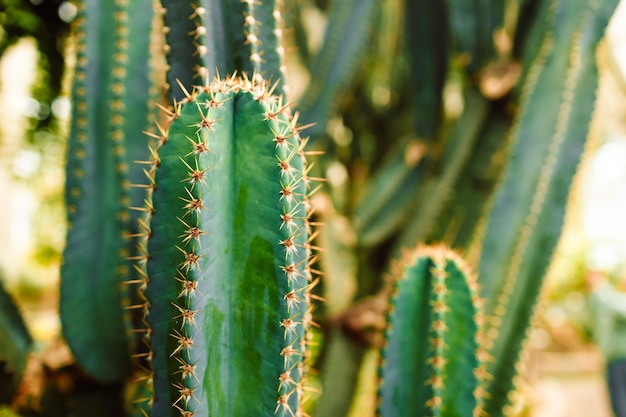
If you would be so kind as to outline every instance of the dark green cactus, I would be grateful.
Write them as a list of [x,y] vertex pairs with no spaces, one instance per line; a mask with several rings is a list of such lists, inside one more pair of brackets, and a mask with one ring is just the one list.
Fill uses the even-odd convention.
[[141,194],[134,193],[130,185],[139,181],[141,172],[132,161],[147,158],[147,140],[140,132],[149,126],[150,72],[148,68],[152,7],[150,0],[105,2],[86,0],[78,3],[79,13],[75,23],[77,28],[77,65],[74,77],[73,98],[73,115],[68,150],[66,196],[70,224],[62,269],[60,310],[64,336],[81,366],[93,377],[104,382],[120,381],[131,373],[132,326],[125,309],[131,296],[124,282],[136,280],[129,259],[135,253],[134,243],[127,237],[136,232],[136,218],[129,209],[142,203]]
[[306,353],[306,330],[310,321],[309,296],[312,279],[308,263],[310,257],[308,215],[308,177],[302,142],[289,110],[280,97],[272,96],[268,83],[236,77],[229,77],[195,89],[175,108],[172,122],[164,132],[152,181],[155,185],[151,207],[148,272],[150,282],[146,291],[149,307],[147,319],[151,329],[152,367],[154,374],[154,403],[151,416],[175,415],[175,409],[200,415],[299,415]]
[[379,413],[380,417],[459,416],[480,416],[478,401],[481,392],[479,387],[484,371],[481,359],[480,326],[482,317],[476,279],[462,259],[452,251],[442,247],[424,247],[405,252],[403,261],[395,266],[395,285],[389,308],[385,345],[381,352]]

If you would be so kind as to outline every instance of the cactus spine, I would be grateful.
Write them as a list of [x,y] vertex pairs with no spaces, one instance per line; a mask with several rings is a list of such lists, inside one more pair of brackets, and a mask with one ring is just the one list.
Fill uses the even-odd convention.
[[479,340],[481,319],[480,303],[475,276],[471,273],[463,260],[450,250],[437,246],[419,248],[405,253],[403,263],[396,265],[395,273],[396,279],[389,309],[385,345],[382,350],[382,362],[380,370],[379,413],[380,417],[439,416],[479,416],[478,399],[480,392],[478,385],[484,372],[480,356],[482,348]]
[[299,415],[306,353],[306,330],[310,321],[309,292],[312,282],[309,266],[308,182],[302,142],[288,108],[279,97],[273,95],[267,83],[251,78],[231,76],[194,89],[175,107],[170,125],[163,131],[163,138],[151,177],[154,188],[151,207],[147,297],[149,305],[147,320],[151,328],[152,366],[154,374],[154,403],[151,416],[169,416],[178,409],[182,415]]

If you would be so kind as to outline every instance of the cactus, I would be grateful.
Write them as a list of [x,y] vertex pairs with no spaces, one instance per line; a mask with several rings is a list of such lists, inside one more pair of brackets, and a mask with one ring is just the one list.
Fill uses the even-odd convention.
[[475,277],[461,258],[453,252],[443,247],[431,246],[405,252],[403,261],[394,267],[395,283],[389,309],[385,344],[381,353],[379,415],[383,417],[404,416],[480,416],[478,398],[481,393],[479,383],[484,371],[481,358],[480,329],[481,316],[479,296]]
[[[302,2],[275,0],[77,0],[72,120],[68,142],[66,193],[69,227],[61,272],[60,311],[64,337],[77,363],[68,376],[85,389],[47,391],[42,403],[77,415],[96,406],[98,415],[167,416],[343,416],[505,415],[519,359],[541,285],[561,229],[569,189],[585,144],[598,79],[594,54],[617,0],[429,1],[387,0]],[[15,376],[0,375],[4,387],[16,385],[24,358],[0,343],[0,358],[14,363]],[[311,79],[292,96],[285,68],[295,61],[294,80]],[[378,349],[381,355],[378,392],[364,392],[375,384],[370,360]],[[314,313],[321,329],[313,329],[313,298],[327,298]],[[287,57],[292,39],[305,50]],[[310,182],[329,173],[329,183],[313,187]],[[318,236],[311,228],[324,221],[328,228]],[[299,134],[312,123],[310,142]],[[0,306],[6,317],[15,317],[12,307]],[[316,154],[318,164],[307,163],[305,156]],[[326,21],[326,28],[310,28],[317,21]],[[403,264],[392,261],[405,251]],[[304,388],[321,386],[322,394]],[[322,272],[311,266],[319,258]]]
[[302,142],[288,108],[279,97],[273,96],[267,83],[234,76],[195,89],[176,107],[172,122],[165,130],[151,179],[154,184],[147,270],[150,282],[146,291],[149,308],[147,319],[151,329],[152,367],[154,374],[154,416],[172,415],[173,409],[204,415],[294,415],[300,413],[307,328],[310,320],[309,291],[312,281],[309,265],[308,182]]
[[128,258],[135,253],[134,243],[128,237],[136,232],[136,217],[129,208],[141,204],[141,193],[135,193],[129,185],[140,181],[141,169],[135,169],[133,161],[147,158],[147,141],[141,133],[149,124],[150,73],[148,67],[152,6],[150,0],[128,2],[119,0],[109,2],[87,1],[79,3],[77,47],[77,62],[73,91],[73,116],[68,150],[66,195],[69,228],[62,269],[60,313],[63,326],[63,333],[79,363],[93,377],[104,382],[121,381],[131,373],[132,336],[130,332],[132,325],[124,307],[132,295],[124,282],[137,280]]

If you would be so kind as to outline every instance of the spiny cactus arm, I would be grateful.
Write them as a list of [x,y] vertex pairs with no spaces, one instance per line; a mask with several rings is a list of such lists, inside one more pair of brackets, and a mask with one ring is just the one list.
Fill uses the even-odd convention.
[[496,196],[488,222],[479,265],[479,276],[484,287],[484,295],[490,302],[487,306],[486,348],[494,359],[487,368],[492,377],[486,387],[484,410],[491,416],[504,415],[518,359],[530,321],[542,282],[560,235],[569,189],[583,150],[594,105],[597,84],[596,49],[617,2],[559,1],[552,2],[552,29],[546,33],[542,49],[529,73],[520,114],[514,130],[514,143],[507,172]]
[[173,0],[162,0],[166,28],[167,48],[169,70],[167,78],[171,88],[170,98],[179,100],[184,98],[184,93],[177,82],[185,86],[202,85],[207,80],[211,80],[219,73],[225,74],[236,70],[250,74],[257,74],[260,78],[273,80],[276,84],[275,94],[285,94],[285,74],[283,36],[283,22],[280,8],[282,0],[248,0],[244,1],[202,0],[195,4]]
[[495,32],[504,26],[504,16],[505,2],[498,0],[449,0],[447,4],[448,12],[448,18],[452,39],[456,47],[457,52],[467,64],[467,68],[470,74],[475,74],[497,56],[494,39]]
[[184,98],[184,93],[178,83],[187,86],[200,85],[214,77],[217,71],[226,72],[232,66],[230,56],[227,52],[227,44],[226,33],[223,23],[223,5],[221,0],[205,0],[198,3],[174,0],[161,0],[161,7],[158,11],[163,14],[164,25],[163,29],[166,39],[165,48],[168,70],[166,75],[170,99],[180,100]]
[[396,281],[389,311],[385,345],[381,353],[379,400],[379,415],[383,417],[418,416],[478,416],[477,394],[481,367],[480,359],[479,328],[480,316],[476,280],[462,259],[452,252],[442,247],[423,247],[405,254],[404,264],[396,266]]
[[308,132],[313,140],[323,135],[329,118],[336,105],[341,93],[349,84],[351,78],[360,64],[367,49],[367,42],[370,36],[376,11],[379,5],[379,0],[345,0],[333,2],[330,13],[322,47],[315,60],[311,73],[311,80],[302,96],[298,109],[301,113],[301,122],[305,124],[315,123]]
[[415,139],[401,141],[392,152],[387,161],[380,167],[372,178],[370,185],[358,202],[354,216],[354,225],[359,245],[369,247],[376,245],[394,233],[415,207],[415,202],[421,190],[425,187],[424,180],[424,174],[428,149],[426,143]]
[[447,26],[446,5],[444,1],[433,2],[428,0],[405,1],[406,46],[411,67],[411,83],[415,125],[416,132],[419,138],[431,141],[435,138],[440,121],[443,101],[443,89],[447,71]]
[[0,276],[0,403],[10,403],[14,394],[18,387],[27,363],[27,359],[33,348],[33,340],[24,322],[24,320],[17,306],[11,296],[5,290],[2,278]]
[[[150,76],[143,63],[138,64],[133,60],[146,58],[146,53],[137,54],[136,47],[148,49],[151,27],[152,6],[149,1],[133,2],[132,10],[126,1],[109,1],[84,0],[78,3],[77,63],[73,93],[74,103],[68,151],[67,176],[68,209],[70,224],[61,272],[60,310],[64,336],[79,364],[93,377],[104,382],[119,380],[129,374],[131,367],[127,315],[123,306],[128,304],[126,282],[133,278],[128,259],[132,254],[132,245],[127,236],[133,233],[133,218],[130,213],[131,195],[129,188],[133,164],[129,161],[136,157],[146,142],[140,133],[148,123],[146,103],[136,106],[136,100],[147,102],[148,90],[139,79]],[[128,26],[132,20],[132,31]],[[135,86],[141,89],[135,93]]]
[[182,411],[207,415],[268,415],[289,416],[299,414],[303,379],[303,360],[306,356],[305,334],[310,318],[308,294],[310,286],[306,166],[297,130],[281,100],[269,93],[267,84],[238,78],[215,81],[205,88],[190,94],[175,111],[175,116],[167,131],[167,140],[159,150],[159,165],[155,172],[148,269],[150,281],[146,294],[150,304],[148,319],[150,325],[154,378],[154,397],[153,416],[170,416]]
[[418,211],[403,230],[401,236],[396,244],[395,252],[399,255],[401,247],[407,247],[415,242],[422,242],[432,231],[440,214],[446,203],[454,194],[455,184],[472,153],[488,113],[488,103],[474,88],[468,87],[465,96],[465,110],[451,130],[448,138],[440,175],[437,180],[430,184],[424,191],[427,198],[423,199]]

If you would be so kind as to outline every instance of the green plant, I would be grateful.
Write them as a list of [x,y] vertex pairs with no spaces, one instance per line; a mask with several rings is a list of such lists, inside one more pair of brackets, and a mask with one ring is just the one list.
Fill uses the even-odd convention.
[[403,263],[396,266],[395,290],[390,303],[385,345],[382,352],[379,412],[383,416],[444,415],[480,415],[479,400],[480,395],[479,382],[483,375],[479,327],[481,319],[480,299],[475,278],[463,260],[449,250],[439,247],[426,247],[407,252]]
[[[367,350],[378,347],[383,329],[379,415],[507,415],[516,367],[540,288],[561,230],[569,189],[585,144],[597,86],[596,49],[617,1],[554,0],[410,2],[398,0],[334,1],[328,10],[312,1],[227,0],[219,1],[84,0],[77,2],[72,126],[68,144],[66,200],[70,225],[62,270],[61,309],[63,333],[77,364],[64,370],[72,380],[89,381],[88,388],[68,392],[45,380],[44,397],[76,414],[89,409],[91,415],[207,416],[312,415],[327,417],[371,414],[373,409],[354,401]],[[286,27],[296,28],[290,35],[311,80],[296,102],[290,101]],[[382,278],[405,247],[443,242],[457,250],[479,272],[476,280],[456,254],[440,247],[413,252],[392,282]],[[320,50],[311,59],[306,15],[326,13],[327,24]],[[410,358],[415,364],[398,385],[398,367]],[[14,406],[25,415],[38,415],[38,410],[19,402]],[[463,396],[447,391],[463,383]],[[329,177],[327,186],[314,185],[318,177]],[[311,299],[325,297],[313,313]],[[323,385],[321,396],[306,386]],[[315,155],[316,166],[306,161],[306,153]],[[317,284],[317,260],[324,275]],[[311,135],[309,142],[299,137],[302,130]],[[311,330],[313,317],[322,330]]]

